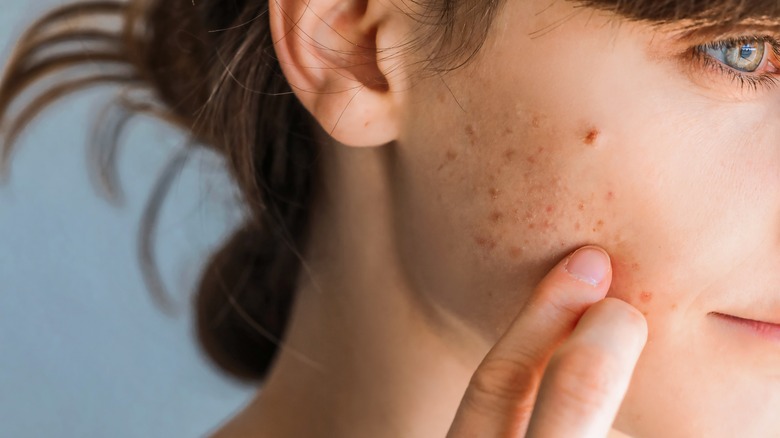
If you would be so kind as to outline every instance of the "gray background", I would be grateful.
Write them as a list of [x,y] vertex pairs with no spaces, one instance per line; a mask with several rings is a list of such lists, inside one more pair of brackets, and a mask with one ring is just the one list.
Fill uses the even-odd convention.
[[[126,195],[123,205],[115,206],[99,197],[88,176],[85,146],[93,117],[113,94],[113,88],[103,87],[58,102],[37,119],[17,145],[9,182],[0,187],[0,437],[193,437],[203,436],[244,404],[255,389],[235,383],[218,374],[200,354],[191,333],[190,294],[207,255],[240,217],[232,188],[215,156],[197,153],[179,175],[164,206],[155,246],[165,283],[172,293],[178,315],[170,317],[157,308],[144,286],[136,256],[136,241],[141,212],[161,168],[182,141],[175,131],[144,117],[133,122],[124,136],[119,161],[119,176]],[[0,65],[9,55],[12,41],[39,13],[64,0],[0,0]]]

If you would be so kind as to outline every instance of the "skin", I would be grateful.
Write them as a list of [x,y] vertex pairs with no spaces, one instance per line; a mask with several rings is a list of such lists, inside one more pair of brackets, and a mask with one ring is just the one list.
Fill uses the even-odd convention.
[[[718,39],[680,40],[676,29],[632,22],[568,3],[530,0],[506,2],[497,14],[483,48],[468,65],[443,75],[414,76],[413,63],[425,53],[403,53],[391,58],[363,52],[360,72],[343,41],[373,41],[377,47],[391,47],[412,31],[412,21],[389,3],[368,1],[366,8],[338,7],[329,0],[312,1],[308,9],[290,0],[271,5],[278,54],[297,95],[331,136],[324,138],[311,244],[306,250],[307,274],[302,280],[286,346],[258,398],[225,429],[226,436],[267,429],[269,436],[443,436],[449,429],[474,371],[521,312],[546,274],[567,254],[585,244],[598,244],[612,256],[612,278],[606,295],[634,306],[647,320],[648,339],[613,427],[634,437],[681,437],[780,436],[780,420],[772,406],[780,406],[780,349],[777,344],[737,329],[710,314],[715,311],[763,321],[780,321],[777,263],[780,168],[780,89],[743,88],[731,78],[682,55],[692,47]],[[381,75],[388,87],[354,88]],[[317,35],[319,46],[301,35]]]

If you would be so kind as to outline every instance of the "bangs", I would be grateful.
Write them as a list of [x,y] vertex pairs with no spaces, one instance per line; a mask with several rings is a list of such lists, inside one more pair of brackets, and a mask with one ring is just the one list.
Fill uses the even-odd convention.
[[648,21],[663,24],[687,21],[702,24],[730,24],[753,20],[770,21],[776,22],[780,20],[780,0],[633,0],[581,0],[577,2],[588,7],[609,11],[633,20]]

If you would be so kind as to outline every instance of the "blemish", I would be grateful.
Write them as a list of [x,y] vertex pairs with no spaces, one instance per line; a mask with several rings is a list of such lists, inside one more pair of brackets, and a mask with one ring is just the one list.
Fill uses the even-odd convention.
[[581,226],[579,222],[576,222],[575,225],[575,230],[580,230]]
[[496,188],[490,188],[488,192],[493,200],[497,199],[500,193],[500,191]]
[[496,223],[500,222],[503,217],[503,213],[497,210],[495,210],[490,214],[490,218],[491,222]]
[[508,163],[512,161],[516,153],[517,152],[513,149],[507,149],[504,153],[503,155],[506,162]]
[[476,244],[482,248],[483,248],[489,251],[493,250],[496,246],[496,241],[490,238],[487,238],[483,236],[476,236],[474,239]]
[[458,153],[455,151],[451,149],[446,152],[446,157],[447,161],[453,161],[458,158]]
[[669,307],[673,310],[677,309],[678,307],[679,306],[675,303],[674,303]]
[[596,141],[600,135],[600,131],[598,129],[592,128],[586,133],[586,134],[583,139],[583,142],[588,145],[593,145]]
[[541,125],[541,120],[540,116],[536,115],[535,115],[532,117],[531,124],[534,128],[539,128]]
[[583,211],[584,209],[584,203],[580,202],[579,204],[578,202],[578,210]]
[[519,258],[522,254],[523,252],[522,248],[517,246],[514,246],[510,247],[509,252],[510,256],[515,259]]
[[536,163],[536,159],[532,156],[530,156],[526,158],[526,160],[527,162],[532,164]]
[[644,291],[639,294],[640,301],[644,302],[642,303],[647,303],[651,301],[652,299],[652,293],[647,291]]
[[634,271],[639,270],[640,266],[640,264],[635,262],[636,263],[632,263],[631,267]]
[[547,205],[545,211],[548,213],[552,213],[554,210],[554,206],[552,205]]
[[514,130],[510,127],[506,127],[504,130],[504,134],[507,135],[513,134],[514,132]]
[[609,201],[613,200],[615,196],[613,191],[609,191],[606,196],[606,199]]
[[465,125],[465,132],[468,137],[471,144],[474,145],[475,143],[475,131],[474,127],[470,124]]

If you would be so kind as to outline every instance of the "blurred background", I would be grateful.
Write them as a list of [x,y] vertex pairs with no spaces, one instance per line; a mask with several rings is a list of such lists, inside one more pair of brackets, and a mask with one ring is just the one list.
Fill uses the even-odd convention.
[[[177,174],[161,210],[153,250],[172,303],[171,315],[158,308],[143,281],[137,254],[137,241],[143,210],[164,167],[183,145],[178,132],[146,117],[134,118],[121,138],[117,175],[124,193],[121,204],[113,204],[100,197],[88,173],[87,145],[94,120],[117,89],[103,86],[58,101],[31,125],[17,144],[8,181],[0,186],[0,437],[198,437],[206,435],[245,404],[256,390],[223,377],[203,358],[194,339],[190,299],[204,261],[242,216],[232,187],[217,157],[201,152],[193,153]],[[42,13],[66,0],[0,0],[0,66],[9,56],[16,37]]]

